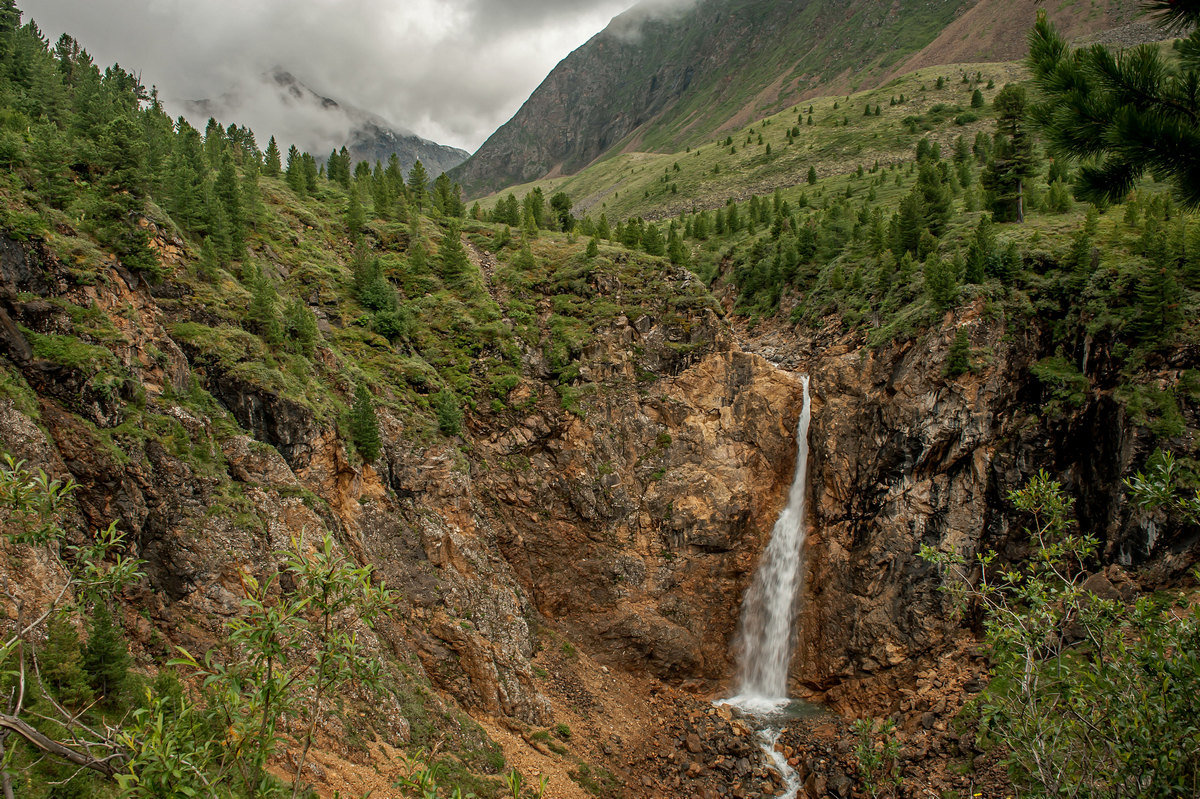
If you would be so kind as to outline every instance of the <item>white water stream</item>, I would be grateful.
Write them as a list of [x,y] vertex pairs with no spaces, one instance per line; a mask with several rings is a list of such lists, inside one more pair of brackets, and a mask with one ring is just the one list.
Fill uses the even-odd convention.
[[787,695],[787,672],[795,642],[795,617],[804,575],[802,556],[805,534],[805,507],[809,425],[811,416],[809,380],[805,375],[803,382],[803,404],[797,432],[797,459],[787,504],[775,523],[767,548],[743,604],[738,636],[741,644],[738,695],[720,702],[734,707],[754,720],[765,754],[785,783],[784,799],[794,799],[800,783],[793,770],[775,747],[782,729],[783,715],[790,701]]

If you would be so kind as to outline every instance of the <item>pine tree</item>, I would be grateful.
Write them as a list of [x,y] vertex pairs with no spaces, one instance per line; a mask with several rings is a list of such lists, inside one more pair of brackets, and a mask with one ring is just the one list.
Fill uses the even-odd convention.
[[599,236],[597,235],[590,239],[586,249],[586,256],[590,259],[597,257],[599,253]]
[[253,330],[269,345],[273,347],[281,344],[283,340],[283,332],[278,311],[278,294],[273,282],[261,273],[260,269],[255,267],[250,270],[249,279],[251,283],[251,300],[247,310],[247,319]]
[[1159,343],[1167,340],[1181,324],[1184,318],[1182,302],[1183,294],[1177,279],[1175,266],[1166,237],[1157,219],[1149,216],[1142,239],[1142,247],[1148,263],[1146,268],[1140,272],[1136,287],[1137,313],[1133,326],[1134,331],[1144,343]]
[[349,423],[351,438],[359,454],[366,463],[373,463],[379,456],[381,449],[380,431],[371,392],[360,382],[356,387]]
[[551,197],[550,206],[557,229],[566,232],[570,232],[574,229],[576,221],[571,212],[572,203],[568,195],[563,192],[558,192]]
[[665,254],[665,243],[660,230],[656,223],[647,225],[641,238],[641,243],[644,250],[648,254],[654,256],[661,256]]
[[945,370],[946,376],[953,378],[961,375],[971,370],[970,358],[971,354],[970,340],[966,328],[960,327],[949,349]]
[[817,174],[814,166],[810,166],[807,175],[807,182],[810,186],[816,184],[817,180]]
[[130,660],[127,646],[122,633],[104,602],[99,602],[92,613],[87,642],[82,653],[82,666],[89,678],[91,686],[109,703],[120,694],[126,683]]
[[212,240],[206,236],[203,240],[197,270],[200,277],[207,282],[212,283],[217,280],[220,263],[220,259]]
[[927,259],[924,267],[925,287],[926,293],[930,301],[937,310],[944,311],[952,306],[957,296],[957,289],[953,266],[947,263],[937,254],[933,252]]
[[244,253],[246,242],[246,222],[242,202],[238,177],[232,159],[228,153],[221,155],[221,164],[214,185],[214,194],[221,204],[228,225],[230,241],[230,255],[233,260],[239,260]]
[[1025,92],[1021,86],[1008,84],[995,96],[994,105],[997,112],[997,126],[996,145],[990,161],[981,178],[981,182],[988,193],[994,218],[998,221],[1024,222],[1025,200],[1024,181],[1036,174],[1033,144],[1026,125],[1027,107]]
[[460,402],[456,394],[450,388],[444,388],[433,396],[431,403],[435,413],[441,432],[448,436],[455,436],[460,433],[463,419],[463,414]]
[[300,298],[291,298],[286,305],[284,312],[284,326],[286,339],[291,347],[297,352],[307,357],[311,358],[315,350],[315,344],[319,335],[316,318],[312,310]]
[[975,89],[972,94],[970,104],[971,108],[976,109],[984,108],[985,100],[983,94],[979,89]]
[[668,259],[674,264],[685,265],[688,261],[688,251],[678,230],[675,224],[672,224],[668,234],[666,251]]
[[115,253],[128,268],[145,273],[154,280],[159,276],[158,258],[150,245],[150,232],[138,223],[145,210],[146,180],[143,161],[146,147],[140,132],[132,120],[124,116],[118,116],[102,128],[94,153],[101,173],[94,182],[94,190],[89,207],[91,224],[98,238]]
[[1098,45],[1073,51],[1041,10],[1031,36],[1030,66],[1043,101],[1033,108],[1033,116],[1042,126],[1052,155],[1085,162],[1076,177],[1076,196],[1092,202],[1116,202],[1123,199],[1146,171],[1174,186],[1178,198],[1190,207],[1200,206],[1200,91],[1200,4],[1190,0],[1148,0],[1144,4],[1169,31],[1191,31],[1171,52],[1151,43],[1114,52]]

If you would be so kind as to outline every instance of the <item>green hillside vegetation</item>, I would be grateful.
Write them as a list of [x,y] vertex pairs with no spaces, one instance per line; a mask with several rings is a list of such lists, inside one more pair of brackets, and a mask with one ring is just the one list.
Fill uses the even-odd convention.
[[[1019,127],[1032,143],[1023,195],[1024,224],[1011,223],[1015,209],[996,177],[1011,159],[994,100],[1007,86],[1032,88],[1024,64],[976,64],[921,71],[876,90],[846,97],[819,98],[696,149],[667,155],[636,153],[605,160],[570,178],[542,181],[480,202],[479,217],[500,219],[521,191],[565,194],[589,211],[575,230],[650,252],[667,254],[666,242],[677,241],[671,259],[692,269],[715,293],[733,287],[733,313],[751,323],[771,319],[808,328],[856,333],[869,347],[937,334],[944,322],[977,312],[1014,325],[1048,324],[1047,359],[1037,370],[1052,408],[1078,407],[1090,389],[1116,390],[1136,418],[1178,419],[1176,388],[1160,391],[1156,373],[1179,347],[1193,344],[1200,286],[1200,220],[1177,204],[1170,186],[1145,179],[1121,203],[1096,207],[1073,199],[1074,168],[1047,155],[1031,121],[1021,112]],[[977,367],[988,355],[981,351],[968,360]],[[1180,431],[1176,423],[1162,422],[1162,432]]]
[[[696,148],[669,155],[615,156],[572,178],[515,189],[467,209],[451,179],[389,164],[353,164],[334,152],[325,163],[272,139],[264,149],[247,128],[210,121],[203,132],[170,117],[133,74],[117,66],[101,70],[69,35],[51,46],[8,0],[0,3],[0,232],[50,252],[71,288],[105,290],[113,269],[153,291],[170,338],[187,356],[198,379],[150,390],[133,378],[137,312],[53,300],[57,331],[18,330],[34,357],[78,379],[68,407],[117,460],[153,440],[223,486],[224,500],[210,511],[244,521],[248,504],[228,478],[218,440],[240,429],[214,388],[231,382],[304,410],[318,424],[337,429],[359,467],[376,461],[387,447],[440,441],[466,461],[471,429],[486,416],[514,422],[522,411],[523,352],[538,352],[564,410],[583,416],[605,386],[587,379],[579,364],[585,349],[611,322],[648,315],[680,331],[664,346],[688,355],[692,313],[725,313],[713,295],[729,295],[736,323],[822,331],[868,346],[954,337],[945,379],[966,381],[990,356],[962,332],[969,317],[1039,332],[1031,368],[1049,416],[1081,405],[1092,391],[1111,392],[1178,457],[1190,485],[1197,444],[1185,435],[1180,404],[1200,401],[1200,376],[1185,356],[1199,343],[1200,222],[1177,205],[1166,185],[1145,179],[1120,203],[1096,209],[1072,198],[1073,168],[1046,157],[1022,108],[1016,65],[969,65],[924,71],[863,94],[813,100]],[[161,795],[185,781],[193,795],[279,796],[282,784],[265,769],[280,741],[272,734],[279,716],[300,712],[262,686],[268,586],[251,588],[246,626],[230,625],[230,636],[251,656],[230,665],[190,658],[129,665],[107,608],[118,582],[135,578],[138,564],[119,560],[123,540],[112,530],[62,562],[80,590],[78,605],[60,607],[77,625],[54,623],[47,641],[21,631],[0,650],[7,688],[37,657],[44,668],[28,704],[0,710],[51,737],[68,740],[79,725],[125,724],[132,733],[106,741],[115,763],[67,766],[10,737],[5,770],[22,796],[68,795],[50,782],[64,779],[80,795]],[[477,725],[426,699],[432,689],[400,658],[353,678],[402,699],[412,721],[412,746],[438,746],[457,781],[479,795],[497,795],[503,758]],[[14,543],[53,544],[55,554],[68,535],[52,522],[58,507],[36,498],[63,491],[8,463],[0,474],[5,521],[32,524]],[[339,561],[325,543],[326,577],[305,572],[302,559],[287,560],[298,591],[321,593],[332,578],[355,588],[343,608],[368,623],[392,608],[368,574]],[[39,398],[8,359],[0,367],[0,393],[36,420]],[[332,683],[310,675],[307,713],[331,712]],[[333,662],[354,661],[351,645],[327,631],[322,643]],[[193,409],[213,424],[184,429],[167,404]],[[403,427],[400,440],[386,440],[379,428],[383,409]],[[89,584],[87,565],[124,563]],[[137,672],[151,667],[161,673],[148,695]],[[85,615],[96,623],[82,645],[74,629]],[[185,692],[175,673],[209,691]],[[243,727],[249,711],[267,736]],[[646,385],[659,376],[635,363]],[[320,629],[294,620],[301,636]]]
[[[931,3],[905,3],[885,10],[880,4],[860,3],[845,12],[835,4],[811,1],[795,12],[789,8],[784,36],[773,35],[766,46],[731,63],[725,74],[710,75],[708,82],[692,88],[685,101],[672,108],[665,119],[657,120],[650,130],[638,136],[640,148],[673,150],[684,144],[699,142],[742,112],[757,118],[777,109],[781,100],[756,100],[756,93],[775,84],[789,87],[833,82],[848,75],[852,89],[877,82],[890,68],[934,40],[963,4],[950,0]],[[696,52],[699,38],[712,34],[712,27],[697,20],[695,26],[667,39],[678,52]],[[729,14],[750,19],[771,17],[764,6],[778,6],[756,0],[730,10]],[[626,79],[630,87],[640,87],[645,81],[635,76]],[[609,152],[620,152],[627,142],[619,142]],[[728,74],[736,74],[736,84],[729,86]]]
[[[316,424],[339,430],[357,466],[377,460],[383,448],[441,441],[467,449],[461,438],[478,412],[515,417],[524,406],[508,399],[522,379],[521,348],[542,350],[563,409],[583,415],[596,387],[580,379],[579,358],[598,330],[621,315],[675,319],[716,305],[706,290],[663,259],[606,245],[589,253],[586,239],[468,221],[456,186],[417,167],[404,176],[395,164],[351,164],[334,152],[325,163],[273,139],[263,148],[248,128],[210,121],[203,132],[167,116],[156,98],[125,68],[98,68],[79,43],[66,34],[53,45],[7,0],[0,5],[0,235],[49,255],[45,266],[81,304],[51,296],[56,332],[5,328],[5,347],[28,343],[33,360],[67,375],[81,390],[61,399],[80,425],[119,464],[151,442],[188,463],[198,477],[218,484],[209,513],[255,528],[261,524],[224,462],[219,441],[241,432],[238,420],[213,393],[218,382],[299,409]],[[283,715],[312,712],[271,691],[259,670],[266,616],[230,633],[247,659],[224,664],[187,658],[174,670],[165,648],[156,662],[96,662],[89,653],[106,637],[123,640],[124,630],[107,628],[81,644],[71,626],[110,600],[83,593],[54,612],[64,619],[47,644],[29,630],[0,644],[6,691],[18,673],[34,682],[35,665],[45,671],[23,701],[5,699],[0,722],[70,743],[90,725],[112,724],[117,732],[85,751],[111,753],[111,760],[47,758],[14,735],[6,744],[5,776],[20,796],[158,796],[150,781],[211,795],[278,796],[281,783],[263,768],[282,742],[255,729],[253,749],[226,746],[224,729],[260,719],[269,732]],[[476,796],[497,795],[503,758],[476,723],[431,698],[432,688],[404,658],[384,662],[370,684],[404,704],[414,752],[438,750],[440,763],[424,787],[447,781]],[[149,365],[129,355],[150,332],[133,305],[106,308],[114,268],[123,281],[152,291],[167,336],[187,354],[194,378],[149,389],[137,374],[168,364],[168,355],[151,347]],[[64,536],[37,476],[10,462],[3,471],[5,538],[14,514],[51,533],[9,543],[59,546]],[[0,396],[37,420],[39,402],[16,359],[0,363]],[[126,551],[123,539],[112,529],[109,540],[62,561],[69,574]],[[385,440],[378,426],[384,408],[404,427],[403,440]],[[185,408],[212,423],[186,429],[170,411]],[[103,680],[104,703],[91,707],[88,679]],[[180,691],[177,679],[207,682],[210,692]],[[366,724],[359,747],[376,721],[355,706],[355,724]],[[597,286],[620,284],[620,296],[604,296]],[[483,257],[496,260],[488,275],[478,267]],[[321,511],[322,500],[305,492],[304,501]],[[379,598],[364,595],[373,614]],[[22,293],[17,304],[42,299]]]
[[[804,185],[808,170],[813,167],[821,179],[855,172],[860,165],[869,170],[876,162],[885,166],[910,160],[918,139],[929,138],[947,148],[959,134],[971,141],[982,130],[990,133],[993,114],[990,101],[1004,84],[1028,79],[1028,71],[1022,64],[960,64],[921,71],[894,79],[881,88],[845,96],[815,98],[694,147],[671,153],[631,152],[612,155],[570,177],[543,180],[519,186],[481,200],[481,206],[488,209],[510,192],[520,196],[537,187],[547,196],[560,191],[570,195],[577,213],[598,217],[602,213],[614,220],[636,215],[659,219],[695,209],[714,209],[731,197],[738,200]],[[977,90],[984,104],[972,106]]]

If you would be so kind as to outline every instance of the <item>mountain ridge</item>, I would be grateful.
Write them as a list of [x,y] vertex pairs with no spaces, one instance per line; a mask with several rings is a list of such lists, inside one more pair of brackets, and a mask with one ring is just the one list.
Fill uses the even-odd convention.
[[[311,141],[304,142],[302,149],[311,150],[319,160],[324,158],[326,148],[336,150],[345,145],[352,161],[385,162],[395,152],[403,170],[407,172],[417,160],[421,161],[430,175],[438,175],[462,163],[469,155],[468,151],[431,141],[394,124],[383,117],[327,95],[313,88],[282,66],[277,66],[259,75],[261,86],[266,88],[268,101],[277,101],[285,120],[302,119],[315,130]],[[251,98],[244,97],[242,90],[234,89],[217,97],[191,101],[186,105],[193,114],[221,118],[239,117]]]
[[[826,0],[702,0],[684,11],[657,12],[643,4],[615,18],[610,25],[559,63],[517,113],[451,174],[474,196],[543,177],[572,174],[601,158],[632,150],[667,152],[681,150],[820,94],[839,94],[877,87],[894,77],[925,65],[987,60],[976,56],[1008,52],[1026,36],[1024,17],[995,0],[937,0],[930,2],[859,0],[844,4]],[[1048,10],[1056,20],[1073,20],[1069,33],[1082,36],[1128,20],[1130,13],[1113,0],[1094,5],[1071,3]],[[946,42],[947,37],[966,35],[967,41]],[[1034,3],[1028,0],[1028,20],[1032,23]]]

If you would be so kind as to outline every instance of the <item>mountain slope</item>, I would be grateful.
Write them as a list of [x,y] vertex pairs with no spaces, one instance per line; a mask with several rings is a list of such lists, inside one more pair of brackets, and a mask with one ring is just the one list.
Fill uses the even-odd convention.
[[196,116],[213,116],[219,119],[249,118],[255,128],[287,131],[282,137],[322,158],[329,150],[346,146],[353,161],[384,162],[395,152],[403,169],[406,173],[418,159],[434,177],[463,162],[469,155],[466,151],[431,141],[399,128],[377,115],[320,93],[283,68],[278,67],[260,76],[258,84],[230,91],[216,98],[195,101],[189,104],[189,111]]
[[[498,130],[454,175],[469,193],[478,195],[548,175],[571,174],[601,156],[624,150],[669,152],[683,149],[821,93],[838,94],[871,88],[918,65],[986,60],[1012,49],[1032,20],[1032,12],[1013,13],[996,3],[967,0],[850,0],[702,0],[685,12],[645,3],[613,20],[606,29],[562,61],[511,120]],[[1095,3],[1067,2],[1051,10],[1053,17],[1075,20],[1070,32],[1079,35],[1115,25],[1114,0]],[[946,31],[954,31],[953,47],[943,41]]]

